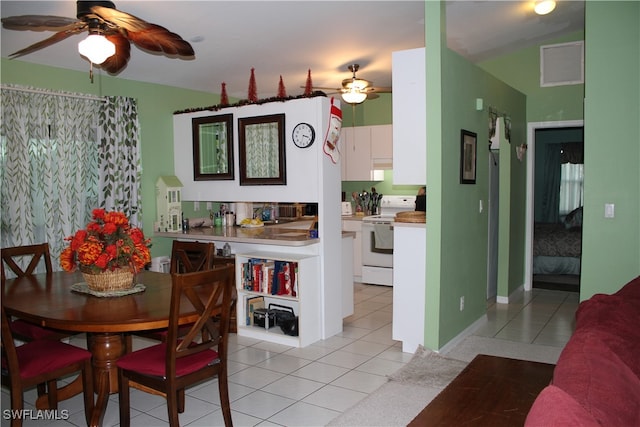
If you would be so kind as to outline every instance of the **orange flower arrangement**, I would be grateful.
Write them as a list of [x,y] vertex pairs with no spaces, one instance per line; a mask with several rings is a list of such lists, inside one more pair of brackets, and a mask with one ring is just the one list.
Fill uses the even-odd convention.
[[64,271],[75,271],[77,268],[86,273],[99,273],[107,270],[111,271],[119,268],[130,267],[134,272],[142,270],[151,260],[149,248],[151,240],[146,240],[143,233],[139,228],[130,226],[128,218],[121,212],[107,212],[103,209],[94,209],[92,213],[93,220],[87,224],[86,229],[79,230],[72,236],[66,238],[70,243],[68,247],[64,249],[60,256],[60,265]]

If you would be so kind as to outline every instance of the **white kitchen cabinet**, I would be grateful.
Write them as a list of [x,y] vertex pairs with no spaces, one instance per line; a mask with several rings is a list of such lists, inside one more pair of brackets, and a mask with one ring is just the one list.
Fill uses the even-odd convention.
[[393,134],[392,129],[392,125],[378,125],[370,126],[342,127],[343,156],[342,161],[342,181],[365,181],[380,180],[384,178],[378,176],[374,176],[374,170],[391,169],[393,152],[392,143]]
[[371,146],[371,154],[373,169],[393,169],[393,125],[377,125],[375,126],[370,126]]
[[[318,256],[269,252],[250,252],[248,253],[236,254],[236,284],[238,296],[237,305],[237,335],[243,336],[295,347],[304,347],[321,339],[322,331],[322,308],[320,302],[321,298],[320,265]],[[296,296],[272,295],[268,293],[245,289],[243,278],[243,266],[250,260],[281,261],[297,263],[296,285],[297,291]],[[293,308],[294,312],[298,317],[299,335],[295,336],[286,335],[279,326],[268,328],[256,325],[247,324],[247,313],[247,299],[253,297],[263,297],[265,308],[268,308],[269,304],[276,304]]]
[[371,155],[370,130],[366,127],[349,127],[342,129],[344,141],[344,148],[345,174],[342,179],[346,181],[367,181],[371,180]]
[[352,255],[353,267],[353,280],[358,282],[361,281],[362,275],[362,219],[342,219],[342,230],[345,231],[354,232],[355,236],[353,240],[353,251]]
[[392,80],[393,92],[392,96],[393,118],[393,159],[395,167],[393,169],[393,185],[426,185],[426,71],[425,47],[395,52],[392,53]]

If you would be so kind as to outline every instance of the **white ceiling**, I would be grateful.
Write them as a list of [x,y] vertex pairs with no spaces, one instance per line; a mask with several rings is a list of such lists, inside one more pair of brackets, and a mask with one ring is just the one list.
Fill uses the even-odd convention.
[[[309,68],[314,86],[339,87],[343,78],[351,77],[346,65],[360,63],[359,77],[373,81],[375,86],[391,86],[391,55],[393,51],[424,46],[424,1],[308,1],[169,1],[153,0],[115,1],[116,8],[145,20],[165,27],[191,43],[196,53],[194,60],[175,59],[148,53],[132,46],[130,63],[118,74],[120,78],[168,85],[216,93],[221,92],[221,83],[225,81],[228,95],[242,99],[247,98],[250,70],[254,67],[259,99],[275,96],[281,75],[289,97],[302,94]],[[533,13],[533,1],[457,1],[447,1],[447,38],[449,47],[473,63],[526,47],[535,45],[584,28],[584,1],[559,1],[553,14],[541,17]],[[85,35],[78,35],[19,59],[24,61],[88,72],[90,64],[77,53],[77,44]],[[0,3],[2,17],[30,14],[76,17],[76,1],[4,1]],[[12,31],[2,28],[1,53],[3,57],[50,36],[50,32]]]

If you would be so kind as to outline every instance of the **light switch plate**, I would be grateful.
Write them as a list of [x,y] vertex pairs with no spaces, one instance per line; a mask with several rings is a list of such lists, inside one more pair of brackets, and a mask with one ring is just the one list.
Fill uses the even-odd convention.
[[613,204],[608,203],[606,204],[605,205],[605,210],[604,217],[607,218],[614,218],[615,216],[615,205]]

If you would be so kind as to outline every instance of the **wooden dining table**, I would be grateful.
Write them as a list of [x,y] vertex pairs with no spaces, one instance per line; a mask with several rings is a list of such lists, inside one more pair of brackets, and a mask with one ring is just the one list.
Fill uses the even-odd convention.
[[[92,364],[95,390],[97,394],[95,407],[91,419],[91,426],[100,426],[105,413],[109,395],[118,391],[116,360],[126,351],[126,333],[168,327],[172,284],[171,274],[143,271],[137,275],[136,282],[145,288],[142,292],[116,297],[97,296],[72,290],[72,286],[85,282],[81,273],[56,272],[5,280],[2,302],[8,315],[29,321],[41,326],[87,334],[88,349],[92,354]],[[179,322],[184,325],[197,320],[197,314],[185,299]],[[82,391],[81,381],[75,381],[59,391],[59,399],[64,400]],[[46,397],[40,397],[37,403],[38,407],[46,408]]]

